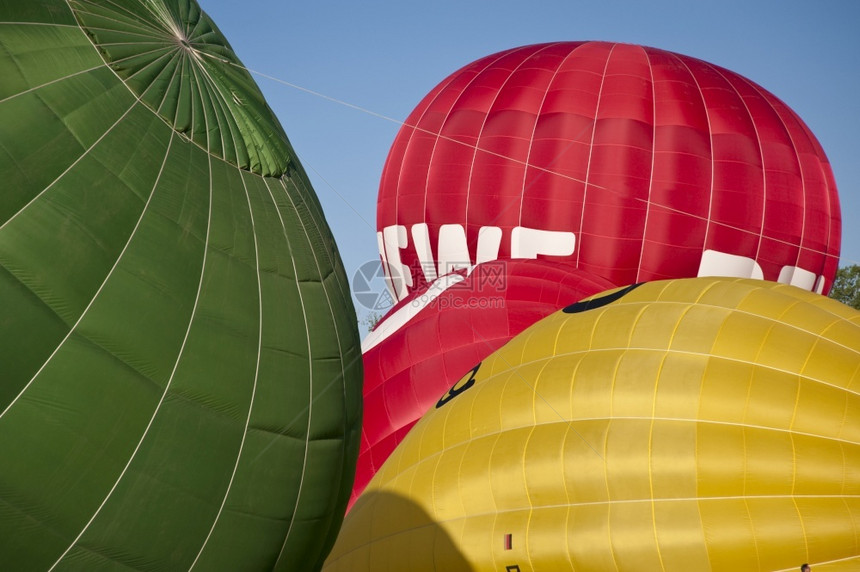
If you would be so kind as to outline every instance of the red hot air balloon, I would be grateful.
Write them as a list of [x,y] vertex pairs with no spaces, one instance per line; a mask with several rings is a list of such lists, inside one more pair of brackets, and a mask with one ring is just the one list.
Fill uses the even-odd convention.
[[488,56],[458,70],[433,89],[412,112],[393,143],[381,178],[377,220],[380,251],[398,299],[451,270],[494,259],[545,257],[573,262],[580,268],[619,285],[659,279],[712,275],[763,278],[826,293],[838,267],[841,224],[835,181],[822,147],[801,119],[774,95],[742,76],[704,61],[654,48],[602,42],[563,42],[520,47]]
[[509,260],[478,264],[467,277],[465,271],[449,274],[428,287],[417,290],[394,307],[363,342],[364,382],[364,408],[362,436],[354,486],[350,502],[354,502],[378,469],[421,416],[435,405],[441,396],[466,372],[521,331],[558,309],[589,296],[614,287],[609,281],[580,270],[570,263],[536,260]]

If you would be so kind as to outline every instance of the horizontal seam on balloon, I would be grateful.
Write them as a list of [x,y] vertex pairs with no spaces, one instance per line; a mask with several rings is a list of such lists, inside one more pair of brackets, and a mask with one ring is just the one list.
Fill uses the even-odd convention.
[[[573,419],[561,419],[557,421],[502,427],[495,431],[482,433],[481,435],[470,435],[465,439],[445,445],[443,449],[437,450],[414,462],[399,469],[398,474],[382,483],[382,487],[407,471],[415,470],[429,459],[443,456],[449,450],[462,448],[477,440],[494,438],[509,432],[530,429],[536,426],[545,426],[558,425],[568,427],[568,433],[573,424],[601,422],[609,423],[616,421],[641,421],[645,422],[656,421],[702,425],[732,426],[769,432],[783,433],[794,436],[808,437],[856,446],[860,446],[860,441],[850,441],[846,439],[766,426],[714,420],[686,418],[673,418],[638,416],[607,416],[605,417],[580,417]],[[586,445],[589,443],[582,438]]]
[[[808,304],[836,319],[820,332],[805,329],[797,325],[781,321],[777,318],[764,315],[747,310],[729,307],[720,304],[698,301],[693,303],[667,300],[651,300],[643,303],[651,306],[664,305],[686,306],[690,305],[700,308],[704,308],[721,310],[728,314],[750,316],[758,320],[768,322],[774,325],[784,326],[809,335],[816,338],[820,338],[823,332],[830,329],[836,322],[844,322],[860,328],[860,316],[855,316],[851,319],[839,314],[830,311],[821,304],[815,304],[811,301],[829,301],[825,296],[815,295],[814,299],[808,291],[804,291],[811,297],[807,299],[793,296],[789,298],[793,307],[800,303]],[[613,308],[628,306],[632,307],[643,305],[642,301],[627,301],[620,299],[612,304]],[[860,345],[856,348],[828,338],[827,341],[852,352],[860,354]],[[733,281],[738,282],[751,279],[735,279]],[[783,287],[792,287],[786,284],[779,284]],[[721,280],[731,280],[726,277]]]
[[64,24],[45,22],[17,22],[1,21],[0,26],[7,25],[12,25],[16,26],[20,25],[29,26],[35,26],[52,27],[63,28],[78,29],[79,26],[72,24]]
[[[418,530],[437,527],[443,523],[452,523],[471,520],[487,516],[497,516],[501,514],[512,514],[544,510],[567,509],[574,507],[608,506],[628,504],[682,502],[697,502],[756,499],[761,500],[779,500],[793,498],[793,495],[762,495],[742,496],[738,495],[721,497],[697,497],[619,500],[598,501],[581,503],[542,505],[471,513],[444,519],[434,515],[433,522],[378,536],[355,546],[344,552],[331,554],[333,563],[357,551],[381,541],[389,539]],[[842,499],[841,495],[802,495],[798,498],[807,498],[811,499],[826,498]],[[376,493],[385,494],[389,492],[382,489],[370,491],[369,495]],[[345,537],[350,531],[346,527],[342,532]],[[860,498],[860,495],[850,495],[849,498]],[[353,507],[353,514],[361,514],[356,512]]]
[[7,102],[19,96],[29,94],[44,88],[63,81],[104,68],[103,64],[98,65],[87,69],[81,70],[71,74],[51,80],[37,86],[32,87],[20,92],[13,94],[2,99],[0,99],[0,104]]
[[[806,380],[850,393],[856,396],[860,396],[860,392],[800,373],[781,369],[774,366],[737,359],[727,356],[673,349],[640,347],[623,347],[619,348],[590,348],[569,352],[563,352],[550,356],[516,364],[512,369],[534,364],[564,356],[577,356],[587,354],[595,354],[599,352],[625,352],[632,351],[687,355],[699,357],[711,360],[721,360],[750,365],[777,372],[802,380]],[[507,370],[494,375],[506,373],[511,370]]]
[[[328,287],[324,280],[321,284],[324,293],[331,318],[337,344],[340,368],[340,374],[333,379],[320,391],[317,396],[317,400],[339,381],[341,389],[343,418],[339,424],[346,434],[349,428],[345,426],[347,419],[346,414],[350,405],[347,401],[346,374],[346,368],[343,362],[343,347],[341,343],[341,332],[338,328],[337,321]],[[298,219],[305,236],[309,243],[310,249],[318,275],[323,274],[315,249],[314,249],[307,231],[307,226],[301,216],[292,195],[287,190],[285,182],[281,178],[281,184],[287,198],[296,213]],[[306,207],[308,215],[311,219],[311,222],[315,223],[312,210],[307,204],[307,200],[299,196]],[[346,442],[338,440],[340,444],[340,449],[344,455],[347,450]],[[310,430],[308,433],[308,448],[310,441]],[[343,486],[343,477],[341,475],[340,486]],[[319,227],[316,227],[317,233],[321,236]],[[360,434],[360,422],[357,427]],[[297,507],[300,500],[301,499],[297,498]],[[297,191],[300,191],[297,184]],[[289,538],[289,532],[286,537]]]
[[[308,355],[308,393],[306,435],[301,475],[297,490],[295,503],[292,508],[289,525],[281,548],[275,562],[279,561],[286,547],[293,525],[299,505],[305,477],[309,447],[310,430],[312,422],[312,412],[314,385],[313,351],[308,320],[295,257],[286,224],[271,187],[265,185],[280,222],[281,231],[289,253],[293,274],[296,278],[295,287],[298,295],[305,331]],[[259,459],[266,449],[264,449],[251,461],[252,463]],[[284,193],[288,192],[282,181],[282,189]]]
[[[860,500],[860,495],[838,495],[816,494],[795,495],[789,494],[775,495],[737,495],[690,497],[667,497],[632,499],[615,499],[596,501],[577,502],[566,504],[559,504],[531,505],[490,511],[470,513],[446,519],[433,515],[433,522],[375,538],[367,544],[414,530],[436,526],[441,523],[449,523],[474,519],[479,517],[537,511],[585,507],[626,505],[650,503],[701,503],[737,500],[739,501],[758,500],[828,499],[839,500],[846,498]],[[370,491],[370,494],[391,494],[390,490],[381,489]]]
[[141,569],[136,567],[129,563],[122,562],[117,555],[110,555],[98,550],[96,547],[85,545],[77,545],[77,549],[87,553],[92,554],[102,559],[125,568],[136,572],[140,572]]
[[[324,215],[319,204],[311,204],[311,197],[305,184],[303,179],[300,178],[298,182],[293,183],[299,193],[303,197],[303,201],[308,207],[312,221],[319,237],[324,240],[327,235],[331,243],[329,248],[325,248],[326,259],[328,266],[327,272],[324,274],[320,272],[323,281],[330,276],[334,276],[337,283],[344,298],[350,299],[351,293],[349,286],[344,280],[345,276],[336,270],[343,267],[342,261],[335,255],[337,246],[330,234],[330,230],[325,220]],[[286,185],[285,181],[281,180],[283,185]]]

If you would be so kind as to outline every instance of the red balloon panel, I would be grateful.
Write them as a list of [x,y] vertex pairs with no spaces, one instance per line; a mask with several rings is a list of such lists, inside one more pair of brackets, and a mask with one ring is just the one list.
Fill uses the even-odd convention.
[[[643,46],[597,42],[565,42],[516,48],[478,60],[451,75],[419,103],[396,138],[383,171],[378,204],[378,231],[402,227],[406,244],[383,240],[382,256],[393,268],[402,263],[413,270],[412,286],[397,289],[398,299],[432,280],[437,273],[421,273],[421,262],[441,265],[440,252],[468,252],[476,263],[481,229],[490,226],[502,235],[492,257],[566,259],[617,284],[701,274],[754,275],[773,280],[804,274],[822,292],[829,290],[838,262],[841,218],[833,176],[822,148],[800,118],[775,96],[739,74],[693,58]],[[446,225],[461,225],[466,244],[448,244],[452,239],[441,230]],[[422,224],[422,239],[429,249],[417,249],[412,230]]]
[[[556,263],[539,260],[507,260],[477,265],[463,281],[447,289],[410,319],[397,326],[386,337],[378,336],[363,353],[365,378],[362,440],[351,504],[355,500],[396,445],[423,414],[466,372],[521,331],[552,312],[586,297],[614,287],[609,281],[582,271],[570,263]],[[385,330],[414,304],[421,305],[427,296],[427,288],[416,291],[394,307],[378,325],[369,338]]]

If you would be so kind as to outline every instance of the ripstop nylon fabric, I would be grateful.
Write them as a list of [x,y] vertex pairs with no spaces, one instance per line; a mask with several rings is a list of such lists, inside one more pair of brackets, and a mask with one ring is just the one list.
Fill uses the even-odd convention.
[[318,568],[338,530],[351,486],[360,428],[361,365],[356,323],[342,264],[317,200],[277,121],[217,28],[192,0],[118,1],[0,1],[0,175],[0,277],[2,370],[0,374],[0,550],[6,565],[19,569],[106,569],[121,566],[153,570],[202,569],[284,569],[299,561]]

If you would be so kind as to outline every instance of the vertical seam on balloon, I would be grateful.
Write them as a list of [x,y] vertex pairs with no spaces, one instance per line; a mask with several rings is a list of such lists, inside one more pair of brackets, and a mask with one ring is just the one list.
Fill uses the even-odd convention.
[[[748,423],[739,424],[742,443],[741,455],[742,461],[742,468],[741,472],[742,478],[742,490],[740,495],[746,515],[746,521],[749,527],[750,535],[753,545],[757,568],[761,569],[761,560],[758,547],[758,540],[756,534],[755,525],[750,511],[749,500],[749,496],[747,492],[748,470],[748,464],[749,452],[747,442],[747,431]],[[748,408],[749,392],[748,388],[747,401],[745,405],[745,411],[742,418],[746,420],[746,409]]]
[[711,64],[706,64],[729,85],[743,105],[756,136],[756,143],[758,148],[762,174],[762,213],[759,225],[758,237],[758,242],[754,259],[758,262],[761,251],[761,245],[763,240],[765,219],[767,212],[768,179],[763,146],[756,119],[749,107],[746,100],[729,78],[718,67]]
[[657,527],[655,505],[653,502],[654,496],[652,459],[653,461],[653,433],[657,410],[657,397],[664,366],[668,357],[671,353],[671,349],[682,321],[685,321],[693,305],[688,303],[683,309],[676,321],[671,335],[665,351],[662,356],[658,367],[653,391],[651,420],[649,432],[649,481],[652,504],[652,521],[656,547],[659,561],[663,570],[665,570],[666,566],[660,546]]
[[[179,56],[176,60],[176,65],[174,69],[174,77],[177,81],[178,86],[175,97],[176,105],[173,111],[173,118],[164,120],[175,130],[190,141],[192,141],[192,138],[178,128],[178,120],[183,109],[185,97],[182,95],[191,88],[182,79],[187,73],[185,68],[187,64],[186,58]],[[167,100],[166,96],[162,101],[162,106]]]
[[[197,111],[202,117],[204,129],[205,149],[210,155],[213,155],[211,151],[212,147],[211,140],[212,129],[217,128],[217,116],[211,118],[215,122],[215,126],[210,123],[210,114],[214,114],[214,107],[209,96],[209,90],[205,89],[200,77],[201,70],[199,66],[193,64],[191,56],[185,58],[189,63],[190,72],[196,86],[197,105],[191,108],[193,111]],[[192,132],[193,130],[193,121],[192,123]]]
[[[792,485],[790,497],[801,528],[802,536],[806,555],[808,556],[809,552],[809,540],[805,524],[803,520],[803,514],[798,504],[796,490],[797,468],[797,454],[794,434],[789,435],[792,448]],[[844,467],[844,459],[843,461],[843,469]]]
[[[604,69],[602,74],[600,87],[598,91],[594,114],[592,130],[586,169],[586,174],[584,182],[582,197],[582,209],[579,226],[580,240],[579,239],[580,246],[576,250],[577,254],[575,263],[577,268],[580,268],[580,259],[582,251],[582,242],[584,238],[584,225],[587,202],[586,200],[588,192],[589,180],[591,172],[591,165],[598,122],[601,101],[603,94],[603,88],[605,84],[608,66],[617,43],[612,43],[604,65]],[[599,188],[604,188],[600,185]]]
[[199,83],[196,72],[196,67],[189,57],[183,57],[187,70],[187,76],[195,81],[188,81],[189,89],[189,124],[187,136],[190,140],[195,141],[195,135],[201,136],[200,131],[196,129],[197,122],[201,120],[198,117],[202,115],[203,131],[202,136],[206,144],[197,142],[197,145],[204,149],[208,153],[210,153],[208,136],[207,119],[205,108],[203,104],[202,89]]
[[[561,63],[556,66],[552,73],[552,77],[548,81],[542,95],[541,100],[536,111],[523,169],[523,177],[522,190],[520,194],[520,203],[518,213],[518,226],[522,226],[522,215],[525,196],[525,193],[528,188],[527,183],[532,150],[534,146],[535,136],[538,124],[542,115],[543,108],[551,88],[560,70],[564,64],[581,45],[569,51],[564,57]],[[524,63],[536,55],[551,48],[561,45],[561,43],[557,42],[552,44],[549,44],[540,50],[529,55]]]
[[[296,291],[298,295],[302,313],[302,322],[305,328],[308,356],[308,417],[305,434],[301,476],[287,532],[283,544],[276,560],[276,564],[280,560],[292,530],[301,499],[308,459],[310,432],[312,421],[314,389],[313,351],[307,314],[300,282],[300,278],[293,249],[281,211],[270,187],[266,184],[267,189],[278,216],[283,234],[290,256],[290,261],[295,279]],[[289,197],[289,192],[283,179],[278,179],[285,196]]]
[[[53,570],[64,558],[83,536],[91,524],[93,523],[124,476],[136,455],[162,403],[170,385],[176,370],[176,367],[182,354],[190,325],[196,310],[196,300],[195,304],[183,344],[170,377],[162,392],[162,395],[139,442],[130,456],[125,466],[117,478],[98,508],[95,510],[90,519],[76,537],[54,563],[49,570]],[[160,169],[152,188],[150,195],[138,221],[123,250],[114,265],[116,267],[134,238],[142,220],[150,205],[151,201],[160,182],[161,176],[170,156],[175,133],[172,130],[167,149]],[[75,326],[81,321],[86,313],[85,311]],[[70,336],[75,327],[73,327],[66,339]],[[87,309],[91,306],[95,299],[94,297]],[[200,284],[202,284],[202,269],[201,272],[201,279]],[[107,282],[107,277],[102,286]],[[198,287],[198,298],[199,296],[199,285]]]
[[646,240],[648,233],[653,190],[655,163],[656,165],[656,146],[657,124],[657,105],[656,86],[653,67],[649,53],[645,48],[640,47],[648,64],[651,82],[652,110],[652,115],[651,166],[649,178],[648,196],[645,206],[645,218],[642,229],[642,236],[640,250],[640,255],[635,282],[640,282],[643,280],[642,275],[644,255],[646,248]]
[[[495,93],[487,111],[483,118],[481,125],[477,133],[475,146],[472,155],[472,159],[467,180],[464,224],[464,228],[468,237],[469,211],[469,205],[473,181],[478,154],[483,150],[481,143],[485,128],[495,107],[501,92],[510,81],[514,74],[537,53],[544,51],[551,46],[546,44],[536,51],[530,46],[509,51],[505,53],[503,57],[507,57],[513,54],[521,52],[526,52],[513,70],[509,71],[507,75],[499,88],[495,90]],[[521,161],[510,161],[513,163],[521,163],[523,166],[524,177],[528,169],[528,164]],[[471,265],[471,260],[463,261]],[[512,157],[506,157],[506,159],[512,159]]]
[[[566,453],[567,449],[567,440],[571,433],[569,428],[565,428],[562,440],[561,447],[562,475],[564,485],[565,501],[564,506],[566,511],[564,525],[564,529],[568,531],[574,530],[571,526],[572,510],[572,500],[568,484],[566,467],[567,465]],[[571,534],[564,534],[565,547],[564,551],[571,571],[576,569],[573,558],[573,551],[571,548]],[[572,420],[572,402],[569,397],[569,404],[571,411],[570,416]],[[575,374],[570,374],[572,379]],[[571,388],[574,383],[570,383]]]
[[[444,421],[441,433],[442,446],[438,455],[434,455],[432,475],[429,480],[432,483],[438,482],[437,477],[441,460],[445,453],[450,448],[445,441],[445,436],[447,432],[447,426],[450,420],[450,407],[445,413]],[[436,491],[437,487],[431,486],[430,497],[430,505],[427,511],[430,517],[431,521],[438,521],[439,517],[437,507],[437,496]],[[426,432],[421,434],[423,445],[423,438]]]
[[[466,504],[464,501],[464,496],[459,476],[463,474],[463,463],[469,452],[469,447],[467,443],[459,459],[457,470],[457,499],[459,502],[459,508],[465,515],[466,511]],[[473,408],[470,407],[469,416],[468,427],[472,428],[472,424],[473,416],[472,418]]]
[[[429,101],[419,117],[414,121],[414,125],[410,125],[403,123],[402,125],[412,130],[404,146],[399,168],[397,171],[397,181],[395,187],[394,198],[393,221],[395,225],[399,224],[399,202],[401,191],[401,184],[404,168],[404,164],[407,164],[406,157],[412,145],[416,133],[426,133],[426,130],[420,129],[419,127],[427,114],[436,102],[439,96],[454,80],[458,74],[449,75],[444,86],[438,90],[433,100]],[[424,204],[419,220],[426,220],[426,214],[427,192],[433,155],[432,151],[427,167],[427,172],[425,177]],[[383,263],[387,268],[387,275],[395,277],[391,270],[391,264],[388,262],[386,253],[380,253],[384,255]],[[444,126],[445,119],[439,127],[439,132],[434,143],[434,150]],[[379,200],[381,197],[382,180],[380,183],[380,194],[378,198],[377,205],[378,212],[382,205]],[[398,268],[395,272],[399,273],[402,271]],[[400,278],[405,281],[405,276]],[[396,299],[396,290],[394,297]]]
[[[57,566],[82,537],[107,503],[130,467],[155,420],[168,393],[183,355],[184,351],[196,314],[202,290],[208,252],[212,216],[213,194],[212,155],[207,153],[209,177],[209,207],[203,261],[201,267],[197,291],[183,341],[167,383],[146,427],[128,461],[103,500],[83,529],[51,567],[49,572]],[[153,193],[169,156],[169,147],[157,179],[153,187]],[[193,125],[193,116],[194,108],[191,107],[191,124]],[[137,97],[124,81],[122,82],[131,93]],[[170,141],[170,147],[174,139],[172,130]],[[180,59],[184,60],[180,54],[176,54]]]
[[[162,71],[171,60],[175,58],[177,50],[168,46],[160,45],[161,47],[144,52],[140,52],[129,57],[112,60],[113,64],[121,63],[142,55],[154,54],[161,51],[166,53],[154,59],[144,66],[141,67],[127,77],[127,79],[131,79],[148,69],[158,64],[162,59],[166,60],[165,64],[161,66]],[[137,43],[129,42],[120,44],[124,46],[150,44],[145,42]],[[102,45],[112,45],[110,44],[99,44]],[[159,72],[159,76],[162,74]]]
[[[65,336],[32,377],[30,381],[22,388],[18,394],[6,407],[0,414],[1,419],[28,389],[69,338],[83,319],[108,280],[120,259],[128,246],[128,241],[117,259],[91,300]],[[0,226],[0,231],[8,223],[40,197],[66,174],[74,168],[76,164],[80,161],[114,129],[136,106],[137,101],[82,155],[57,178],[13,216]],[[140,217],[147,209],[145,205]]]
[[705,113],[708,125],[709,151],[711,165],[710,174],[710,183],[708,191],[708,213],[705,219],[705,231],[702,238],[702,245],[701,249],[704,253],[709,243],[709,240],[714,202],[713,197],[714,193],[715,177],[714,134],[711,119],[711,110],[705,97],[698,79],[692,69],[688,66],[686,61],[678,55],[670,52],[665,52],[684,67],[698,90],[702,107]]
[[[140,2],[143,6],[155,19],[151,21],[145,21],[147,24],[161,26],[166,31],[170,31],[163,25],[168,14],[163,10],[159,11],[154,2]],[[119,4],[111,0],[107,0],[107,4],[111,5],[116,11],[121,12],[128,16],[132,21],[127,23],[127,25],[135,24],[140,16],[126,7]],[[102,7],[91,0],[71,0],[72,3],[83,5],[86,4],[93,6]],[[101,16],[118,23],[121,21]]]
[[[239,120],[234,111],[227,100],[226,96],[222,93],[220,84],[213,79],[209,72],[201,63],[198,68],[214,91],[218,97],[213,99],[211,96],[212,90],[209,90],[210,97],[213,107],[217,104],[221,109],[224,114],[224,119],[227,129],[222,129],[221,122],[217,121],[221,137],[222,153],[225,161],[228,161],[227,156],[227,148],[224,136],[224,131],[228,131],[233,143],[235,162],[239,166],[239,151],[240,145],[236,138],[236,132],[239,131]],[[229,124],[228,119],[232,119],[232,125]]]
[[[180,20],[186,29],[181,31],[185,33],[186,37],[189,41],[193,38],[199,37],[198,29],[206,22],[202,16],[204,13],[202,9],[198,6],[199,13],[193,28],[188,28],[190,13],[186,13],[185,17],[180,16]],[[189,3],[188,8],[191,8],[193,5]]]
[[843,470],[842,485],[841,495],[843,504],[847,512],[852,515],[852,521],[854,533],[854,546],[860,546],[860,528],[850,509],[847,499],[849,495],[846,489],[848,478],[847,479],[848,464],[846,461],[845,447],[840,443],[840,448],[843,460],[842,466]]
[[[762,92],[757,85],[741,77],[762,99],[766,101],[779,120],[780,124],[792,145],[792,149],[794,153],[792,157],[798,166],[798,172],[800,180],[800,200],[802,207],[801,234],[795,258],[795,266],[799,268],[800,258],[804,248],[806,233],[806,212],[807,190],[803,163],[799,159],[797,146],[793,134],[781,112],[773,103],[768,94]],[[824,275],[824,269],[822,264],[821,274]],[[822,177],[825,181],[825,186],[827,186],[826,178]],[[828,226],[830,223],[830,217],[828,217]],[[820,164],[820,160],[816,162]]]
[[[340,334],[336,328],[339,352],[341,356],[342,384],[343,407],[344,419],[348,419],[348,399],[346,369],[352,367],[357,361],[362,359],[362,354],[359,348],[354,357],[345,365],[343,351],[340,342]],[[334,276],[335,281],[344,299],[350,299],[351,293],[348,285],[344,283],[342,274],[337,270],[342,267],[342,262],[336,257],[329,255],[327,260],[331,268],[330,275]],[[321,210],[308,208],[310,220],[317,232],[322,238],[328,230]],[[307,192],[312,190],[310,186],[305,184],[305,178],[300,178],[296,188],[303,201],[308,204],[312,204],[312,196]],[[324,287],[334,323],[334,309],[328,294],[328,290]],[[363,426],[363,421],[357,427],[360,437],[364,439]],[[351,507],[353,502],[351,494],[346,507]],[[314,250],[313,254],[319,270],[316,251]],[[350,432],[345,427],[345,436]],[[330,254],[331,250],[326,249],[325,253]]]
[[[701,440],[700,426],[697,422],[694,427],[694,433],[695,437],[694,442],[693,460],[695,465],[695,489],[696,497],[695,504],[698,520],[701,544],[704,548],[708,563],[711,562],[711,555],[707,540],[707,533],[705,529],[705,521],[702,512],[702,505],[700,495],[701,452],[700,450]],[[697,386],[697,395],[696,418],[702,418],[702,398],[704,391],[704,382],[706,367],[703,367],[699,376]]]
[[251,392],[250,401],[241,440],[230,479],[225,491],[220,507],[212,522],[209,532],[202,544],[194,560],[190,566],[189,571],[194,568],[205,549],[218,523],[232,489],[236,474],[244,452],[244,447],[247,436],[251,417],[255,404],[257,387],[259,379],[262,346],[263,324],[263,305],[262,284],[259,257],[259,248],[256,231],[256,224],[253,213],[253,209],[245,177],[242,170],[238,170],[239,176],[242,182],[247,202],[251,225],[253,231],[258,300],[258,337],[257,352],[253,384]]
[[[452,102],[449,109],[440,125],[434,141],[433,146],[428,162],[424,193],[424,202],[420,220],[426,221],[428,212],[427,209],[427,202],[430,186],[431,170],[436,171],[433,168],[433,163],[440,140],[448,141],[468,147],[473,152],[473,164],[475,155],[479,150],[479,136],[476,136],[475,144],[471,145],[465,142],[459,140],[453,136],[449,137],[442,135],[447,125],[452,114],[463,96],[474,83],[480,77],[494,64],[506,56],[518,50],[515,49],[506,51],[496,55],[492,61],[487,61],[482,69],[474,74],[473,76],[460,92],[456,100]],[[467,179],[467,186],[466,190],[467,198],[466,208],[464,214],[464,229],[467,230],[468,216],[468,194],[471,181]],[[451,84],[462,75],[462,70],[456,73],[456,77],[450,76],[451,81],[446,86]],[[437,268],[437,275],[443,274]],[[437,95],[443,93],[444,89],[441,89]],[[398,184],[398,192],[396,196],[399,196],[399,181]],[[438,243],[436,257],[438,260]],[[467,68],[472,69],[470,64]],[[459,137],[464,137],[461,133]],[[416,125],[420,124],[420,120]]]
[[[85,526],[64,552],[55,562],[49,570],[53,570],[83,536],[89,527],[93,523],[116,489],[134,460],[154,421],[168,393],[182,357],[195,317],[202,289],[208,251],[212,214],[212,195],[213,191],[212,168],[212,156],[207,153],[209,172],[209,207],[206,236],[203,257],[197,291],[183,341],[167,383],[163,389],[161,397],[152,414],[149,421],[128,461],[101,503]],[[167,152],[158,176],[154,184],[150,199],[155,190],[168,159],[176,131],[171,129],[171,135]],[[141,99],[123,81],[122,83],[136,98],[139,103]],[[94,43],[93,48],[99,53]]]
[[[802,387],[802,378],[799,377],[797,381],[797,386],[795,394],[795,401],[790,422],[789,423],[789,428],[793,428],[795,424],[797,417],[798,406],[800,402],[801,391]],[[799,372],[804,371],[815,348],[813,345],[803,364],[799,369]],[[816,340],[816,346],[820,339]]]
[[[521,448],[519,463],[524,493],[527,515],[525,524],[526,536],[525,545],[528,546],[528,534],[532,513],[534,509],[534,502],[529,485],[528,474],[526,464],[526,459],[528,455],[529,445],[532,441],[536,432],[536,423],[534,422],[529,426],[523,427],[526,431],[526,439]],[[536,404],[534,395],[532,398],[532,419],[536,420],[535,404]],[[538,373],[538,380],[540,374]]]
[[[347,410],[346,369],[344,361],[343,347],[341,343],[341,332],[338,326],[331,299],[315,249],[311,248],[310,251],[314,261],[317,271],[320,276],[320,283],[322,287],[332,321],[332,325],[337,343],[340,367],[340,376],[329,382],[326,386],[321,389],[320,396],[340,378],[341,384],[343,401],[342,402],[344,414]],[[297,217],[302,229],[307,237],[307,227],[304,220],[300,217]],[[342,445],[342,449],[346,450],[346,438],[349,433],[348,428],[344,426],[344,440]],[[296,212],[299,212],[291,195],[288,193],[285,194]],[[289,531],[281,550],[282,554],[289,537]],[[313,216],[312,209],[308,208],[308,213],[313,223]],[[344,418],[346,421],[346,414]]]
[[[541,398],[544,402],[556,415],[561,420],[567,422],[570,430],[574,431],[585,444],[599,457],[605,461],[605,457],[601,456],[599,452],[574,428],[569,420],[565,420],[564,416],[545,398],[536,390],[535,386],[531,384],[517,371],[513,371],[512,376],[518,378],[520,382],[526,385],[536,396]],[[505,353],[495,352],[496,358],[506,364],[510,370],[514,370],[514,366],[507,360]],[[490,342],[478,332],[473,330],[474,334],[488,347],[491,347]],[[527,363],[536,363],[542,360],[534,360]],[[522,339],[530,339],[530,334]]]
[[[200,86],[200,90],[201,102],[207,126],[206,134],[207,138],[207,147],[211,154],[212,142],[212,128],[217,129],[221,147],[221,155],[227,162],[228,148],[225,142],[224,133],[221,118],[218,113],[219,108],[224,112],[220,91],[208,72],[201,64],[193,67],[195,78],[200,85],[198,74],[205,78],[205,83],[214,89],[204,89]],[[210,128],[209,115],[211,113],[214,126]],[[224,123],[226,123],[226,113],[224,116]]]
[[[0,231],[21,213],[33,204],[76,166],[124,120],[141,101],[135,94],[131,92],[136,101],[88,148],[58,176],[25,205],[0,225]],[[93,299],[64,338],[29,381],[0,414],[0,420],[26,391],[68,338],[86,313],[87,309],[92,305]],[[79,25],[78,28],[92,47],[100,57],[99,51],[92,43]],[[70,10],[77,21],[77,16],[69,5]]]
[[[702,514],[701,499],[697,499],[695,504],[700,530],[701,545],[703,546],[708,562],[711,562],[711,551],[707,541],[707,534],[705,530],[704,518]],[[694,428],[695,439],[694,454],[696,485],[696,493],[698,496],[699,490],[699,476],[700,468],[699,464],[700,458],[699,424],[697,421]],[[722,279],[712,279],[708,285],[700,290],[695,299],[694,303],[697,305],[703,305],[714,306],[703,301],[706,295],[712,291],[717,285],[722,283]],[[701,418],[702,410],[702,399],[704,387],[704,375],[707,368],[707,363],[703,369],[698,381],[697,406],[696,411],[697,419]],[[710,341],[711,348],[719,332]],[[667,282],[666,288],[668,289],[671,282]]]
[[[179,106],[179,92],[182,88],[181,83],[181,74],[179,69],[182,63],[181,58],[173,57],[170,63],[171,68],[169,72],[171,76],[166,88],[164,91],[164,96],[155,111],[158,116],[163,118],[166,124],[175,130],[176,109],[172,120],[168,121],[166,114],[162,115],[162,110],[164,105],[167,101],[167,94],[172,93],[172,86],[178,82],[176,101],[177,110]],[[177,56],[179,55],[177,49]]]
[[[612,529],[611,522],[612,514],[611,510],[612,504],[612,495],[609,482],[608,443],[613,419],[615,382],[617,375],[619,360],[617,356],[615,360],[614,368],[611,374],[611,381],[609,395],[609,411],[604,430],[602,454],[603,464],[603,473],[605,490],[607,501],[606,507],[607,529],[607,543],[612,561],[616,571],[620,571],[612,541]],[[606,312],[602,311],[594,320],[591,335],[589,339],[589,346],[593,345],[594,333],[599,323]],[[595,351],[590,346],[588,351]],[[607,64],[608,66],[609,57],[607,57]]]
[[[307,192],[313,188],[307,186],[303,178],[299,177],[300,184],[295,184],[300,197],[304,203],[309,205],[308,211],[310,221],[319,236],[323,239],[330,234],[330,230],[325,221],[323,212],[318,204],[313,202],[313,197]],[[342,261],[331,255],[335,251],[331,248],[327,248],[322,251],[325,255],[324,260],[330,267],[330,273],[333,277],[341,295],[346,299],[350,299],[351,293],[348,284],[344,282],[342,274],[337,270],[342,267]],[[315,260],[317,255],[317,251],[313,250]],[[334,250],[337,246],[336,243],[332,243]]]

